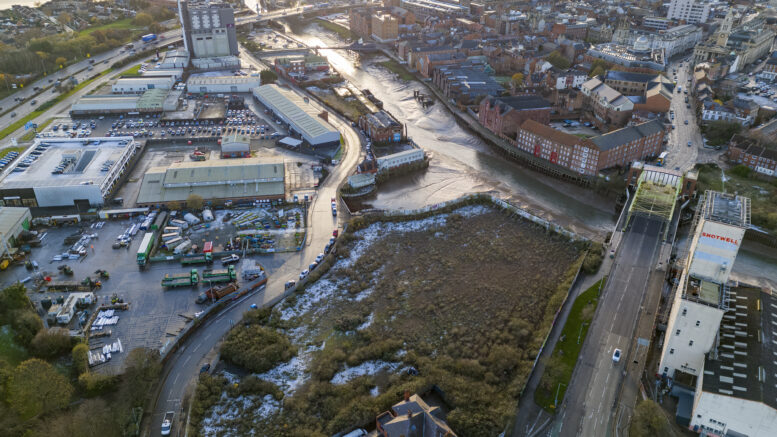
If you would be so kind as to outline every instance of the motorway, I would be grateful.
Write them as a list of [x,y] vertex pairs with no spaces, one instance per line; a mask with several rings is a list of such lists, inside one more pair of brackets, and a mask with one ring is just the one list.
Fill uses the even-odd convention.
[[[653,269],[661,240],[662,222],[641,217],[635,217],[632,224],[625,233],[616,254],[614,265],[600,299],[599,304],[567,392],[562,411],[558,418],[561,422],[560,436],[603,436],[608,434],[612,408],[620,385],[635,327],[647,287],[649,273]],[[618,365],[613,364],[612,356],[615,348],[621,349],[623,357]]]
[[[4,129],[15,121],[28,115],[38,106],[52,99],[58,95],[51,87],[56,80],[75,76],[79,82],[110,68],[112,64],[128,56],[123,47],[119,47],[112,50],[90,57],[94,62],[92,71],[87,71],[90,64],[88,58],[43,78],[8,96],[0,101],[0,114],[6,113],[0,117],[0,129]],[[288,17],[300,14],[310,9],[292,8],[270,12],[260,16],[252,15],[236,17],[236,24],[244,24],[250,22],[261,22],[281,17]],[[161,51],[168,45],[180,42],[181,32],[180,27],[160,34],[163,38],[148,44],[134,42],[135,46],[141,50],[146,50],[150,48],[157,48]],[[81,96],[86,93],[77,93],[31,121],[38,124],[55,115],[60,113],[62,108],[69,107]],[[0,149],[10,146],[11,139],[24,134],[23,126],[3,139],[0,145]],[[94,84],[99,85],[108,81],[108,75],[95,81]],[[23,98],[24,102],[20,103],[14,100],[17,96]],[[38,100],[34,106],[29,103],[32,98]],[[39,87],[40,91],[34,91],[34,87]],[[10,116],[12,112],[16,113],[15,117]]]

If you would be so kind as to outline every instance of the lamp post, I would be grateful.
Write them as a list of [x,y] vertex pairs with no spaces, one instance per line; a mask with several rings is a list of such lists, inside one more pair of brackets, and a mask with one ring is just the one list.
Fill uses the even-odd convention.
[[557,390],[554,401],[554,411],[557,407],[558,397],[560,390],[561,385],[567,386],[567,384],[561,383],[559,383],[557,389]]
[[581,323],[581,324],[577,341],[578,346],[580,344],[582,332],[583,327],[589,323],[587,322],[586,322]]

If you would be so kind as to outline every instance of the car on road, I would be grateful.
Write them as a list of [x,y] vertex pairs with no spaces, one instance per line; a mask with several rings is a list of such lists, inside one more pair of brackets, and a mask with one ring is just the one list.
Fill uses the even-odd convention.
[[325,255],[323,254],[325,253],[319,253],[315,259],[316,263],[320,263],[323,259]]
[[299,278],[301,280],[305,279],[308,275],[309,274],[309,270],[305,269],[300,273]]
[[691,109],[691,105],[690,104],[686,104],[686,108],[689,109]]
[[685,120],[684,123],[686,125],[690,124],[689,123],[688,120]]
[[250,307],[252,309],[258,309],[258,305],[254,303],[255,304],[251,304]]
[[210,363],[204,363],[201,368],[200,371],[200,373],[204,373],[209,371],[211,367]]
[[296,285],[296,281],[292,280],[285,282],[285,289],[288,289],[293,287]]
[[688,141],[687,145],[688,147],[692,147],[692,142],[690,141]]
[[613,353],[612,358],[614,364],[618,364],[621,358],[622,353],[620,349],[616,348]]

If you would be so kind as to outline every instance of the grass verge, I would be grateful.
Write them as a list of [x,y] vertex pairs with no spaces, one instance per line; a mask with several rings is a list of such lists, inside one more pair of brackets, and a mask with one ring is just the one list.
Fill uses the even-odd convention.
[[777,235],[777,191],[777,179],[770,179],[759,175],[743,165],[736,166],[724,172],[715,164],[698,165],[699,173],[697,191],[702,193],[706,190],[714,190],[723,192],[734,193],[750,198],[751,202],[751,223],[760,229],[772,235]]
[[[30,141],[34,139],[35,135],[35,131],[30,131],[26,133],[20,138],[20,141]],[[39,132],[46,128],[53,120],[53,118],[51,118],[38,125],[37,131]]]
[[119,20],[106,24],[99,26],[92,27],[79,32],[79,35],[90,35],[94,32],[98,30],[120,29],[137,30],[142,30],[142,27],[136,27],[132,25],[132,18],[127,18],[125,19]]
[[134,76],[138,76],[141,65],[142,64],[138,64],[134,66],[123,71],[120,75],[121,77]]
[[62,94],[47,102],[42,104],[39,108],[33,111],[26,116],[21,118],[4,129],[0,133],[0,139],[2,139],[24,126],[27,122],[36,118],[44,113],[54,105],[71,96],[95,80],[111,72],[113,69],[108,69],[93,77],[80,83],[66,93]]
[[409,72],[406,68],[394,60],[389,60],[378,63],[393,73],[397,74],[400,79],[409,81],[412,80],[416,80],[415,76]]
[[351,39],[353,40],[358,39],[358,35],[357,35],[350,30],[340,25],[318,18],[317,17],[316,22],[322,27],[327,30],[335,33],[339,36],[344,39]]
[[572,375],[576,363],[584,342],[598,303],[600,288],[606,282],[606,277],[593,285],[577,297],[571,309],[560,338],[550,358],[547,363],[539,385],[534,395],[535,402],[544,409],[552,413],[554,412],[556,399],[561,403]]

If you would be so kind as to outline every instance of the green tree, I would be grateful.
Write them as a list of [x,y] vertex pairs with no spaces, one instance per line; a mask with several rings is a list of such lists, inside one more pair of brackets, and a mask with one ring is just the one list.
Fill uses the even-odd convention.
[[68,331],[61,328],[53,328],[49,329],[40,329],[31,342],[29,347],[31,355],[45,359],[51,359],[65,354],[71,350],[72,341]]
[[146,27],[153,23],[154,21],[153,17],[149,13],[141,12],[136,14],[135,18],[131,21],[134,25]]
[[703,132],[707,140],[707,144],[713,146],[722,145],[728,143],[733,136],[742,130],[742,125],[736,122],[732,122],[721,120],[716,121],[711,121],[703,127]]
[[511,80],[511,84],[513,88],[517,89],[522,87],[524,83],[524,76],[523,74],[519,72],[512,75]]
[[666,417],[661,410],[660,406],[652,400],[644,400],[637,405],[629,428],[629,435],[633,437],[643,437],[664,436],[670,434],[670,429]]
[[592,69],[589,73],[588,77],[592,77],[604,75],[605,73],[605,69],[601,66],[596,66],[596,67]]
[[204,200],[200,195],[192,193],[187,197],[186,204],[187,208],[198,210],[202,209],[204,204]]
[[277,74],[274,71],[270,70],[263,70],[260,72],[260,76],[261,84],[270,84],[275,82],[278,78]]
[[64,66],[67,62],[66,58],[60,56],[56,58],[55,63],[59,68],[64,67]]
[[571,66],[571,62],[558,51],[557,50],[550,53],[545,59],[549,62],[554,66],[560,69],[565,70]]
[[73,393],[73,389],[64,376],[58,372],[48,363],[39,359],[31,359],[22,363],[14,370],[8,383],[7,396],[10,407],[24,420],[67,406]]
[[72,360],[72,369],[75,376],[80,375],[88,371],[88,346],[84,343],[77,343],[73,348],[71,352]]

